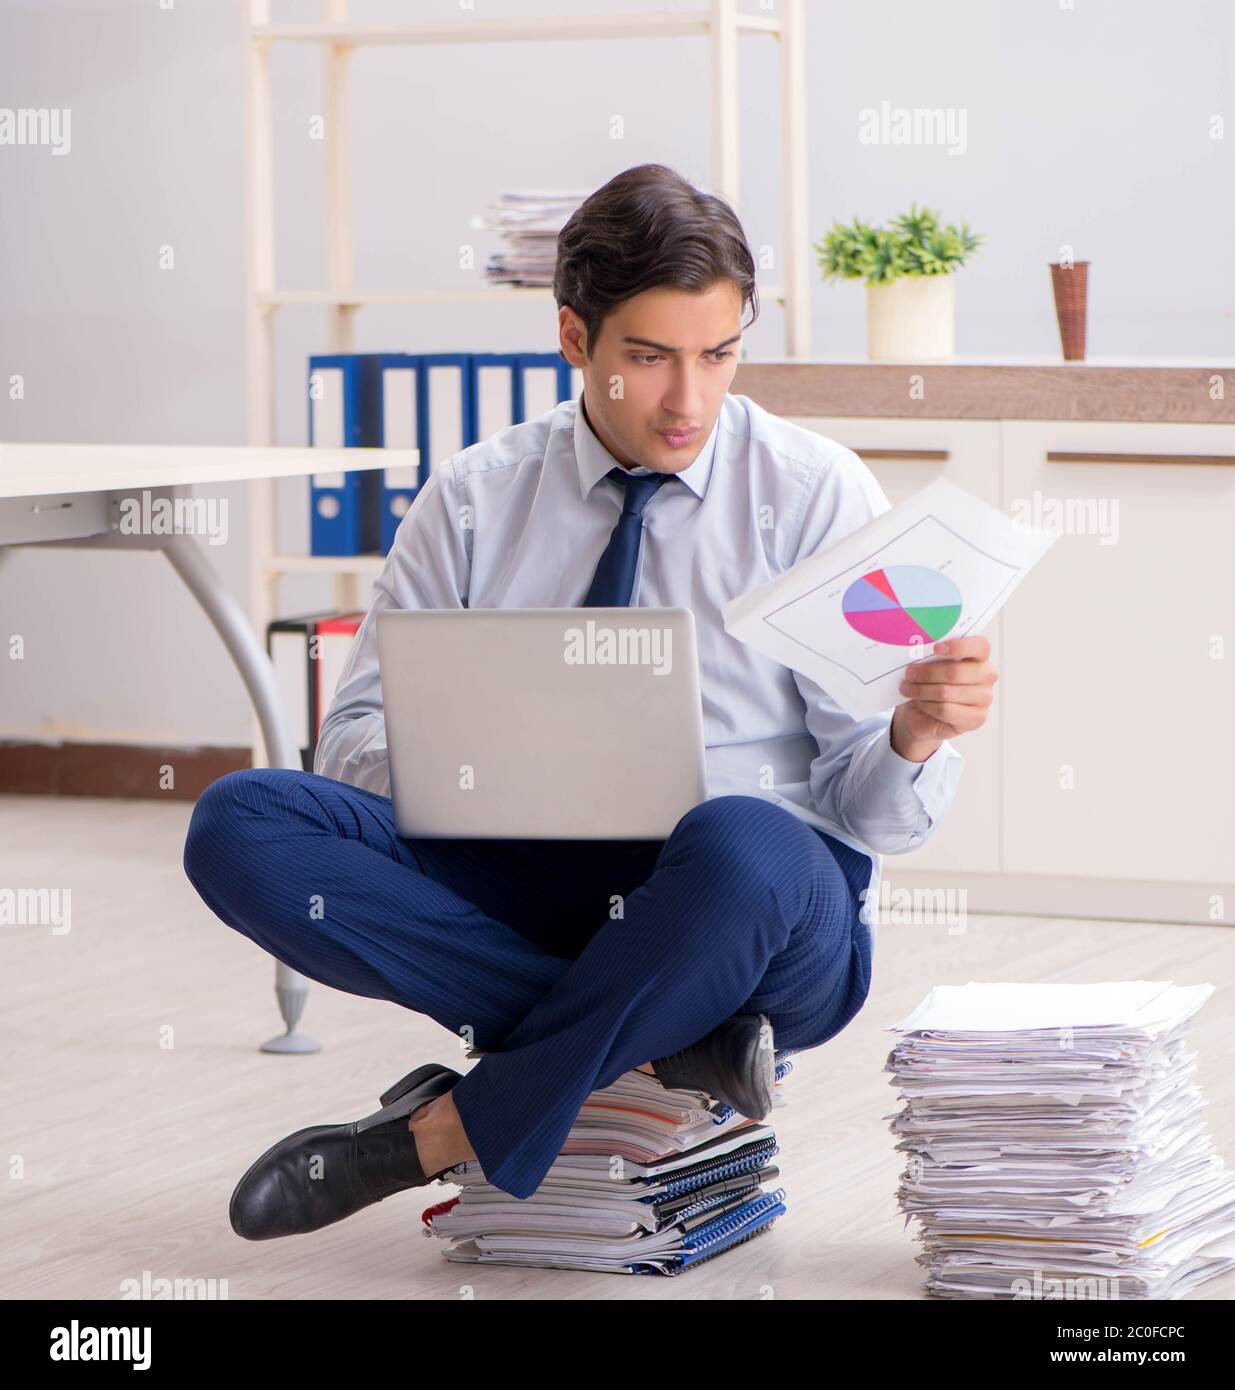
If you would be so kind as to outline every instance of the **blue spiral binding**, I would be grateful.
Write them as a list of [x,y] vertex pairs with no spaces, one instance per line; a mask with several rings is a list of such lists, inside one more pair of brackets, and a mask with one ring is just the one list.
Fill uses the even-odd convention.
[[686,1263],[674,1264],[660,1272],[667,1276],[676,1276],[729,1251],[769,1232],[780,1212],[773,1214],[754,1227],[743,1232],[722,1246]]
[[687,1194],[694,1189],[760,1168],[779,1151],[779,1144],[773,1134],[745,1148],[741,1156],[716,1165],[715,1160],[706,1160],[678,1171],[677,1177],[667,1179],[664,1191],[640,1198],[643,1202],[651,1204]]
[[684,1208],[666,1218],[663,1224],[663,1229],[690,1219],[712,1208],[734,1201],[740,1196],[747,1197],[759,1190],[759,1182],[754,1182],[750,1186],[718,1193]]
[[784,1200],[786,1189],[778,1188],[755,1199],[727,1215],[699,1228],[684,1239],[682,1250],[671,1255],[666,1267],[643,1261],[631,1265],[631,1272],[639,1274],[660,1273],[672,1275],[700,1263],[745,1240],[769,1226],[787,1210]]
[[787,1209],[784,1200],[787,1190],[782,1187],[766,1193],[728,1214],[691,1232],[683,1241],[684,1254],[680,1257],[684,1263],[718,1245],[732,1234],[754,1223],[757,1219],[767,1215],[779,1215]]

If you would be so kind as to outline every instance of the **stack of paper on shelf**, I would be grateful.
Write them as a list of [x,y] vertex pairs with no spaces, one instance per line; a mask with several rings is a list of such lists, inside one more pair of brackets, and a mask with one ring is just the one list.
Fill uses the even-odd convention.
[[502,246],[490,255],[485,271],[487,282],[542,287],[552,286],[556,255],[557,236],[573,212],[590,194],[586,191],[527,190],[503,193],[484,215],[471,217],[470,225],[476,228],[500,231]]
[[[632,1069],[606,1088],[593,1092],[580,1110],[560,1155],[535,1193],[521,1200],[488,1183],[478,1162],[460,1164],[444,1180],[461,1186],[461,1195],[424,1211],[425,1233],[450,1243],[444,1253],[449,1260],[632,1274],[677,1274],[765,1232],[786,1209],[784,1188],[763,1186],[780,1174],[772,1161],[779,1147],[769,1122],[752,1122],[699,1090],[667,1089],[651,1075]],[[774,1107],[784,1104],[780,1084],[792,1069],[787,1052],[778,1052]]]
[[904,1107],[888,1118],[908,1161],[897,1195],[907,1220],[918,1219],[927,1292],[949,1298],[1033,1298],[1170,1299],[1235,1266],[1235,1177],[1214,1150],[1205,1122],[1195,1056],[1186,1043],[1191,1020],[1213,992],[1213,986],[1134,981],[1086,985],[982,983],[936,988],[894,1031],[904,1034],[886,1060]]

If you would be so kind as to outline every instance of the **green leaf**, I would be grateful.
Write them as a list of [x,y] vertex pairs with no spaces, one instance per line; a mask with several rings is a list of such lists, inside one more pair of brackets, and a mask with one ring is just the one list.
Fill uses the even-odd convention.
[[961,266],[985,239],[971,232],[966,222],[941,227],[938,212],[912,203],[909,211],[892,218],[886,228],[876,228],[856,217],[847,225],[835,220],[822,242],[814,245],[825,280],[865,277],[867,284],[887,283],[905,275],[934,275],[950,273]]

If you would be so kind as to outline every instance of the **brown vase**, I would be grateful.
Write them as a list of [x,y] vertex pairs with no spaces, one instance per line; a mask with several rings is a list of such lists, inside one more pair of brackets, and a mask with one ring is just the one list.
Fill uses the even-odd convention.
[[1070,268],[1057,263],[1049,263],[1064,361],[1084,360],[1086,347],[1087,288],[1089,261],[1077,261]]

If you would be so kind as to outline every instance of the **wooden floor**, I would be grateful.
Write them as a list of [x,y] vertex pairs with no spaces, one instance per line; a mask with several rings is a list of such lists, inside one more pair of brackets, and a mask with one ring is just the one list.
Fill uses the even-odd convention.
[[[1221,928],[1133,925],[1055,919],[977,918],[955,937],[944,927],[881,926],[872,997],[856,1020],[836,1040],[797,1057],[784,1108],[774,1110],[789,1208],[770,1233],[677,1279],[455,1266],[420,1231],[419,1212],[454,1189],[431,1187],[402,1194],[315,1234],[264,1243],[247,1243],[230,1232],[226,1207],[235,1182],[253,1159],[283,1134],[309,1124],[351,1119],[375,1109],[377,1093],[413,1065],[435,1058],[464,1070],[455,1038],[436,1024],[399,1008],[314,986],[302,1026],[326,1046],[317,1056],[281,1057],[258,1053],[258,1043],[279,1030],[269,957],[209,913],[183,875],[180,852],[191,807],[178,803],[0,796],[0,886],[71,888],[72,930],[61,936],[39,926],[0,926],[0,1151],[7,1179],[0,1188],[0,1297],[116,1298],[127,1280],[191,1278],[225,1280],[228,1298],[456,1298],[467,1284],[478,1298],[922,1298],[916,1243],[894,1204],[900,1162],[885,1122],[896,1103],[883,1065],[896,1036],[886,1031],[936,983],[1137,978],[1214,983],[1218,988],[1193,1029],[1211,1125],[1224,1158],[1235,1164],[1235,989],[1235,932]],[[1234,1274],[1200,1287],[1189,1298],[1235,1298]],[[25,1176],[13,1177],[13,1155],[19,1155]]]

